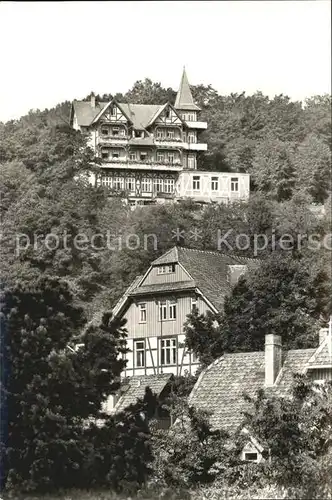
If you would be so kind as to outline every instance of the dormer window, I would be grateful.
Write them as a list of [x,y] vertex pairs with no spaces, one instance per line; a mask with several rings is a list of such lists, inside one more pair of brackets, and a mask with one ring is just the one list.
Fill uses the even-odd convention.
[[258,462],[258,453],[256,452],[245,452],[244,455],[244,460],[248,462]]
[[168,264],[170,265],[166,265],[158,266],[158,274],[167,274],[174,273],[175,271],[175,264]]

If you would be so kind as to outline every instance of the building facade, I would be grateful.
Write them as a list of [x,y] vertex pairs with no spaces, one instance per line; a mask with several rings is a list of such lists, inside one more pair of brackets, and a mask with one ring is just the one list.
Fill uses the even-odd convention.
[[72,105],[70,121],[73,128],[87,134],[89,138],[88,143],[102,162],[99,175],[90,177],[93,184],[106,186],[113,193],[121,194],[132,205],[141,205],[177,201],[188,198],[203,202],[225,202],[244,199],[249,197],[249,175],[240,173],[228,174],[217,172],[196,172],[198,156],[207,149],[207,144],[200,140],[201,132],[207,129],[207,123],[199,119],[200,109],[194,102],[185,70],[184,70],[174,105],[167,103],[163,105],[119,103],[114,98],[109,102],[97,102],[93,93],[89,101],[74,101]]
[[127,355],[127,366],[122,376],[126,377],[168,374],[183,375],[186,371],[194,375],[199,365],[198,360],[185,347],[184,323],[195,306],[201,314],[209,311],[216,313],[222,310],[224,298],[247,268],[257,266],[257,261],[213,252],[189,249],[181,247],[174,247],[152,263],[145,275],[137,277],[114,308],[113,315],[127,319],[126,327],[128,331],[127,344],[130,351]]

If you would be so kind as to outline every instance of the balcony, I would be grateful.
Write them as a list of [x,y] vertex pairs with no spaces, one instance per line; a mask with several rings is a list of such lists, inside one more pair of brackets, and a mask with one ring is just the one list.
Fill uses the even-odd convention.
[[137,160],[124,160],[120,159],[118,160],[113,159],[109,160],[103,160],[101,167],[109,169],[129,169],[138,170],[169,171],[180,172],[183,168],[181,163],[174,163],[160,162],[148,160],[141,161]]
[[183,147],[185,150],[200,151],[207,151],[207,144],[205,143],[183,143]]
[[188,128],[191,129],[198,129],[203,130],[207,129],[207,122],[191,121],[186,121],[185,123]]
[[128,142],[129,136],[127,135],[99,135],[98,138],[98,143],[101,144],[114,144],[119,143],[123,144],[127,142]]

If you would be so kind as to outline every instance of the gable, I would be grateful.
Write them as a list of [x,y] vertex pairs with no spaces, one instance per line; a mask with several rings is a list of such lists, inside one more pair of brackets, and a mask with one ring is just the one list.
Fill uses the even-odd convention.
[[183,122],[173,107],[169,104],[167,104],[157,116],[153,119],[149,125],[156,124],[173,125],[177,125],[181,126]]
[[104,108],[96,117],[92,123],[101,122],[121,122],[125,123],[130,121],[123,110],[119,104],[114,101],[110,101]]
[[164,283],[176,283],[191,280],[190,276],[185,270],[179,263],[175,263],[169,264],[165,264],[155,265],[151,267],[148,273],[145,277],[140,286],[155,284]]

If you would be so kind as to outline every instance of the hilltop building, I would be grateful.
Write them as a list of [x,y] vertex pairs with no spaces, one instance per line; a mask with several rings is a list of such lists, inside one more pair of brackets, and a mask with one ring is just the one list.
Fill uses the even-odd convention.
[[174,104],[168,103],[161,105],[119,103],[114,98],[107,102],[99,102],[92,93],[90,101],[73,101],[71,110],[70,121],[72,127],[89,135],[88,143],[102,161],[99,176],[91,176],[91,183],[108,187],[111,193],[121,193],[130,205],[144,205],[154,203],[166,203],[190,198],[202,203],[215,202],[219,203],[245,199],[249,197],[249,174],[197,171],[197,156],[207,150],[207,144],[200,141],[201,132],[207,129],[207,123],[199,120],[200,109],[194,102],[185,70],[183,70],[180,86]]

